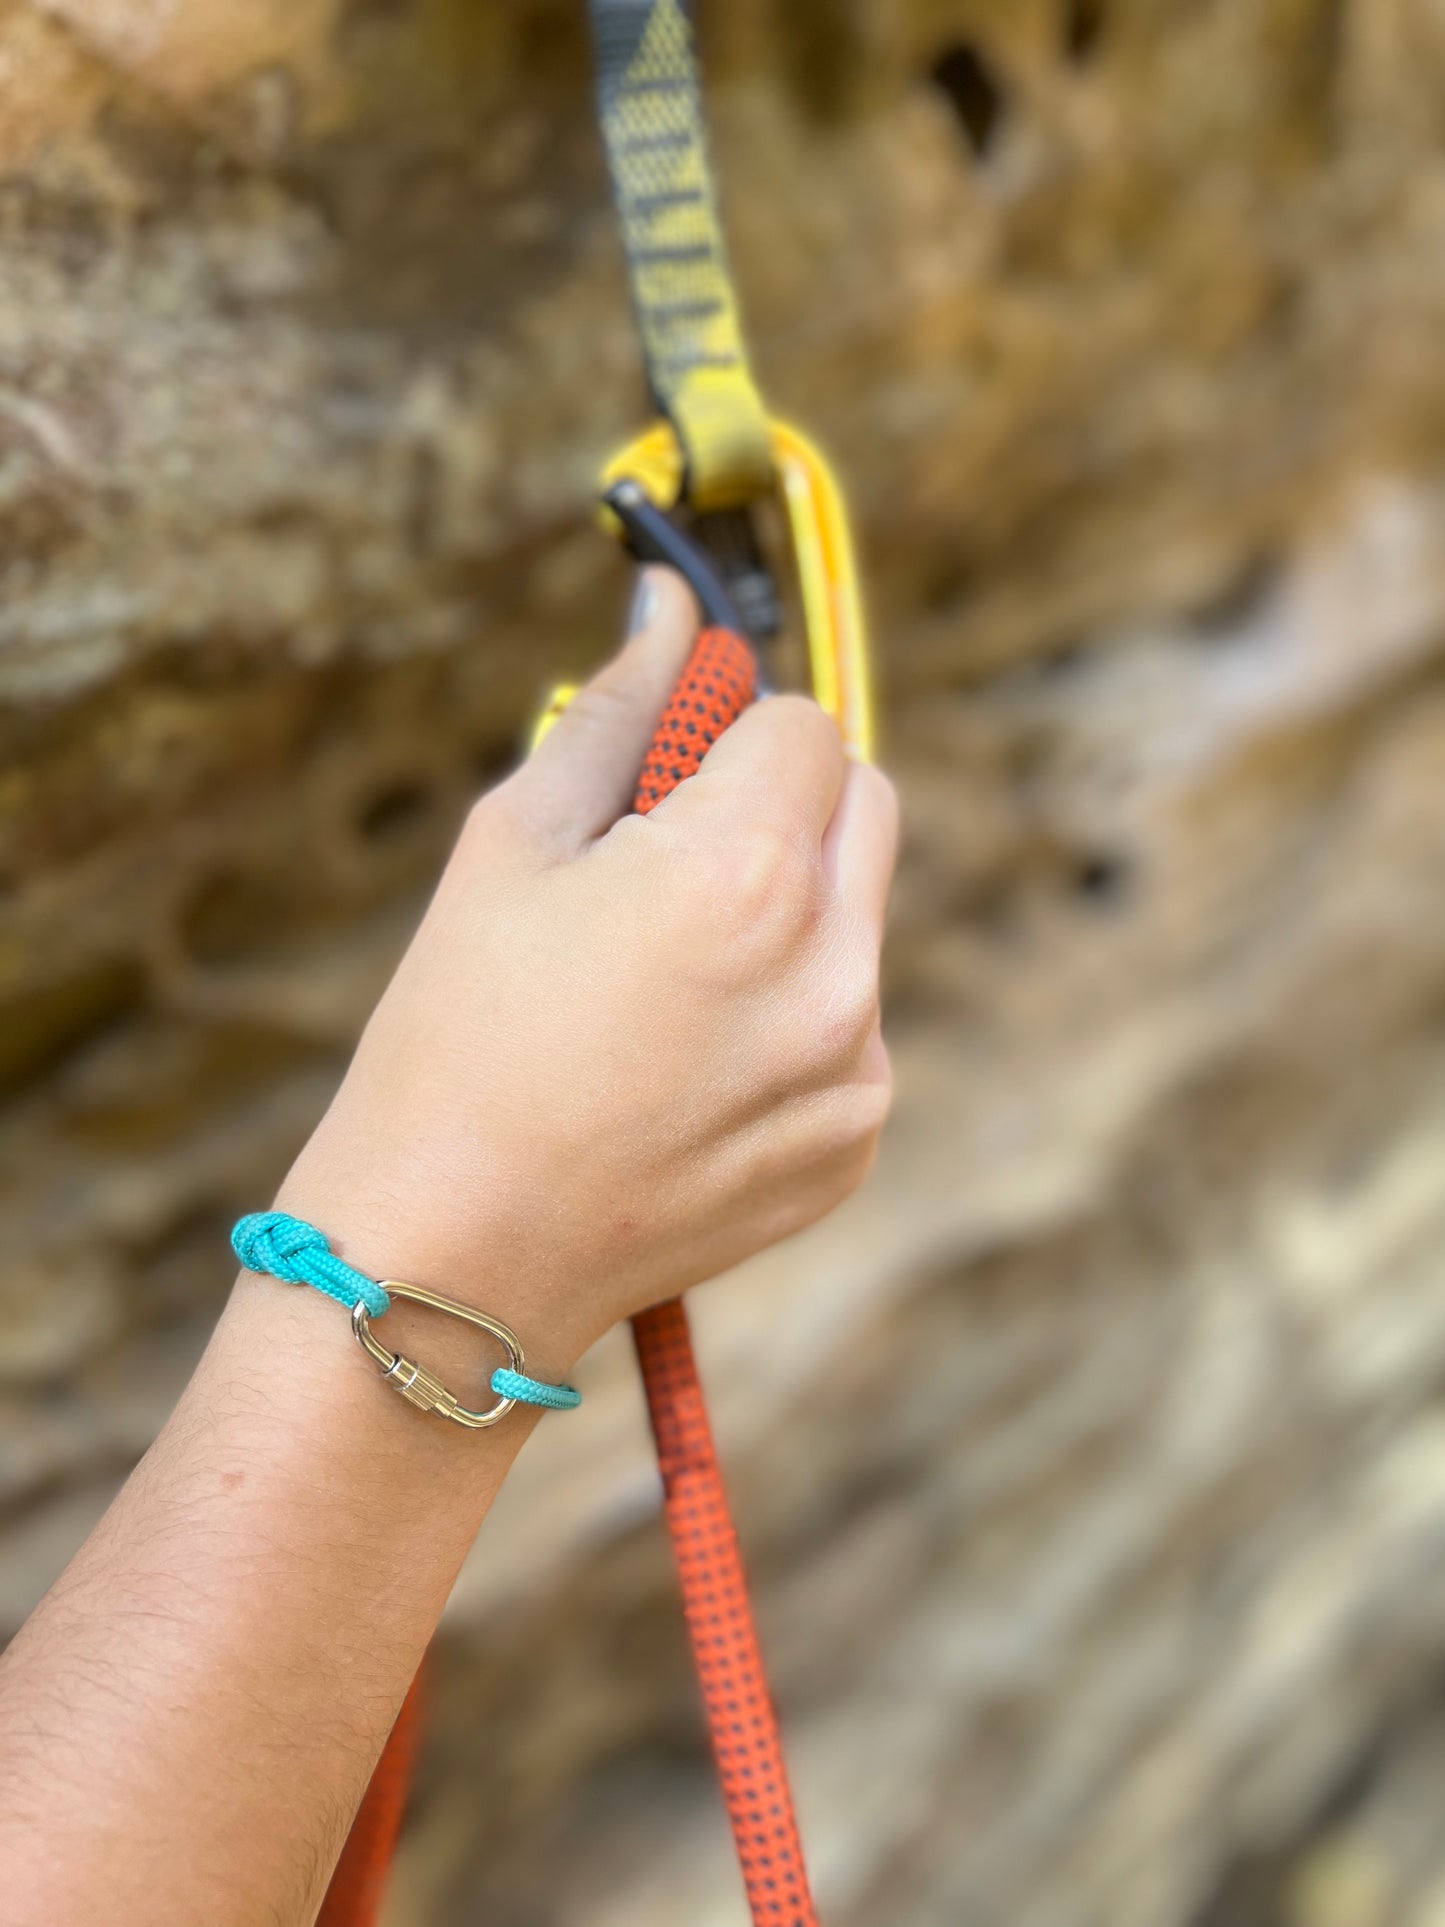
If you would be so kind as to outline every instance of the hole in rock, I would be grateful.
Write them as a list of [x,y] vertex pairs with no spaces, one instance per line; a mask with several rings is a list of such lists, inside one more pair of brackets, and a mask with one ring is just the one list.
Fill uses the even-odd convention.
[[215,874],[201,882],[180,915],[179,937],[187,954],[201,964],[221,964],[270,949],[288,931],[295,912],[278,880],[227,871]]
[[804,110],[815,120],[823,123],[838,122],[854,109],[866,93],[869,69],[869,38],[866,16],[868,0],[833,0],[823,9],[785,3],[776,10],[776,25],[784,67],[791,86]]
[[146,988],[142,971],[127,960],[100,961],[68,977],[21,992],[6,1003],[0,1014],[0,1094],[14,1095],[51,1072],[74,1053],[126,1021],[142,1002]]
[[401,779],[380,788],[366,798],[357,812],[356,823],[359,834],[368,842],[383,842],[405,834],[417,825],[430,809],[433,797],[424,783],[411,779]]
[[467,756],[467,768],[471,779],[480,793],[488,790],[510,773],[520,759],[517,739],[509,731],[504,737],[477,740],[469,749]]
[[1091,905],[1101,908],[1115,908],[1127,897],[1132,881],[1131,870],[1127,859],[1117,854],[1106,852],[1092,852],[1081,857],[1076,864],[1073,875],[1073,887],[1079,897]]
[[1202,643],[1226,643],[1235,639],[1257,622],[1281,588],[1284,577],[1284,567],[1279,557],[1266,553],[1258,553],[1246,558],[1220,585],[1214,593],[1205,597],[1188,612],[1189,629]]
[[1060,642],[1040,657],[1037,666],[1038,675],[1048,680],[1067,680],[1077,675],[1089,666],[1090,654],[1086,643],[1080,639]]
[[1066,55],[1074,64],[1083,65],[1090,61],[1099,50],[1107,24],[1107,0],[1067,0],[1063,24],[1063,42]]
[[985,159],[995,144],[1008,105],[1004,86],[980,50],[969,42],[958,42],[945,49],[933,64],[929,76],[951,105],[977,157]]

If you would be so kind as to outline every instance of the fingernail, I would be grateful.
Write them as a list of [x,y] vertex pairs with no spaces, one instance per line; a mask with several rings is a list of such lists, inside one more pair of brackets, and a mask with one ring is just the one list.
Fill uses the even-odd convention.
[[656,612],[658,601],[656,585],[649,575],[642,574],[635,585],[627,620],[627,634],[632,637],[647,627]]

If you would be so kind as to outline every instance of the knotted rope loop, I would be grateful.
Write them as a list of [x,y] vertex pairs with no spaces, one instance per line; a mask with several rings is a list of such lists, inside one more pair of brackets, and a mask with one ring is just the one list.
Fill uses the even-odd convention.
[[381,1286],[334,1254],[325,1235],[313,1226],[282,1212],[274,1211],[244,1216],[234,1227],[231,1242],[236,1256],[247,1269],[295,1283],[310,1285],[348,1308],[360,1301],[372,1317],[381,1317],[390,1307],[390,1298]]

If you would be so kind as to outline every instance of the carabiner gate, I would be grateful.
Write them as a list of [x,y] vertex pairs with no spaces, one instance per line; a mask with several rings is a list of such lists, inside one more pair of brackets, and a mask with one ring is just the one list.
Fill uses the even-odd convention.
[[[848,753],[857,760],[870,760],[874,741],[873,710],[866,630],[850,525],[842,491],[827,460],[811,440],[794,427],[773,418],[768,426],[778,485],[786,515],[803,612],[813,694],[839,725]],[[684,458],[671,424],[660,420],[617,454],[603,470],[601,515],[605,525],[644,560],[668,561],[687,577],[709,621],[748,637],[749,633],[731,586],[707,554],[706,545],[671,520],[681,501],[684,482]]]

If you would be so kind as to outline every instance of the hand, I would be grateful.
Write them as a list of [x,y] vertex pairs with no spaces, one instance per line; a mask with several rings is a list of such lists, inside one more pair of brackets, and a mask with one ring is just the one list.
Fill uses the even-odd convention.
[[696,617],[682,583],[661,570],[650,575],[652,618],[574,702],[527,764],[475,806],[416,938],[367,1028],[341,1090],[280,1194],[282,1207],[314,1220],[351,1261],[517,1318],[530,1353],[565,1362],[616,1321],[718,1273],[822,1216],[855,1188],[869,1167],[890,1100],[890,1072],[879,1029],[878,956],[898,831],[894,791],[879,772],[846,762],[835,726],[810,699],[779,695],[756,704],[713,746],[700,771],[645,818],[626,813],[648,741],[692,645]]
[[[833,725],[805,699],[768,698],[716,743],[700,772],[644,819],[625,813],[648,740],[689,649],[694,615],[678,582],[661,577],[655,617],[580,698],[521,772],[476,806],[414,943],[375,1013],[337,1098],[285,1184],[279,1203],[316,1224],[359,1267],[467,1300],[514,1326],[539,1377],[556,1379],[611,1322],[713,1274],[825,1212],[862,1178],[888,1105],[888,1071],[877,1021],[878,948],[897,825],[891,789],[874,771],[846,766]],[[521,1407],[493,1431],[469,1432],[428,1419],[378,1386],[338,1307],[316,1293],[245,1273],[177,1410],[110,1512],[5,1656],[0,1688],[0,1887],[18,1924],[105,1919],[125,1927],[313,1921],[343,1835],[476,1531],[537,1413]],[[383,1324],[430,1366],[483,1403],[493,1352],[457,1323],[399,1303]]]

